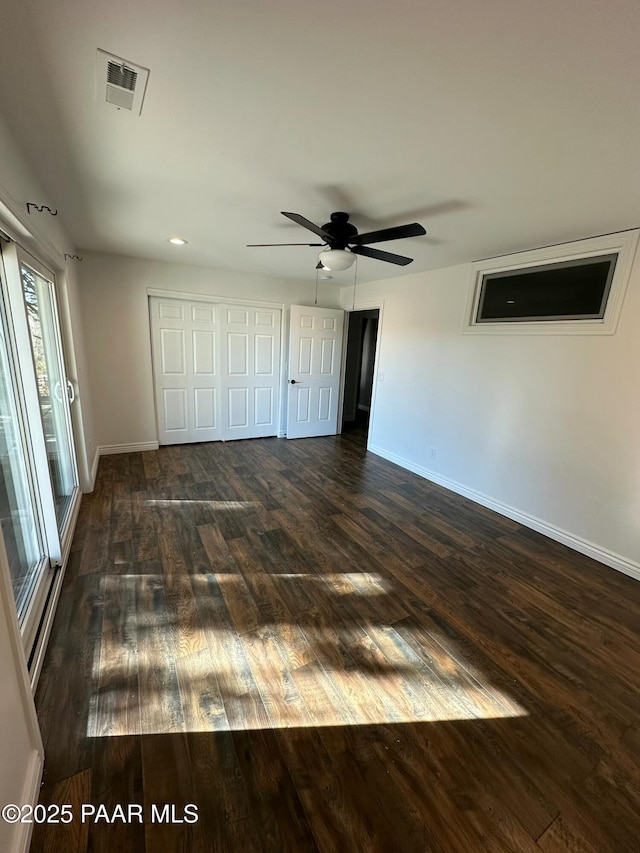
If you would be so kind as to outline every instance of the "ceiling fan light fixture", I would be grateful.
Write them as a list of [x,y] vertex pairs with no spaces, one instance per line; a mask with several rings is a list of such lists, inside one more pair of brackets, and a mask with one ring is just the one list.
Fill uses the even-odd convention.
[[189,242],[184,239],[179,237],[170,237],[172,238],[168,238],[168,242],[174,245],[185,245]]
[[352,252],[345,249],[329,249],[321,251],[318,258],[324,269],[331,271],[342,271],[351,267],[356,260],[356,256]]

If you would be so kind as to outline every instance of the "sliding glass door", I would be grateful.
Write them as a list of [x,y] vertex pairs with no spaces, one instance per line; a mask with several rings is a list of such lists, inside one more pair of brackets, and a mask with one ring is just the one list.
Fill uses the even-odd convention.
[[25,650],[29,656],[37,641],[44,611],[51,597],[56,567],[61,565],[69,545],[75,508],[79,497],[78,477],[71,425],[70,404],[73,400],[73,390],[66,377],[61,337],[56,306],[54,274],[36,259],[12,243],[2,245],[2,271],[0,317],[0,518]]
[[53,282],[28,265],[21,259],[20,272],[41,416],[46,446],[47,460],[54,499],[56,519],[61,537],[78,483],[70,420],[69,403],[73,393],[72,387],[66,378],[56,312]]

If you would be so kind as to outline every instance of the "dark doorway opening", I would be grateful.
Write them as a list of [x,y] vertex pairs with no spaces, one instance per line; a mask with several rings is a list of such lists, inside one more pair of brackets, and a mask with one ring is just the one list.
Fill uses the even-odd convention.
[[361,436],[366,444],[370,422],[375,358],[378,333],[379,309],[367,309],[348,313],[348,325],[343,406],[343,418],[342,431]]

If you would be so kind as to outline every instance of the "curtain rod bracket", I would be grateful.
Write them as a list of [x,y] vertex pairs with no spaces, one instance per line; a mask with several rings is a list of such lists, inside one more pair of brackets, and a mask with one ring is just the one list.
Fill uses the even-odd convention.
[[51,215],[54,216],[58,215],[58,210],[52,210],[49,206],[45,205],[39,205],[35,203],[26,203],[27,213],[32,213],[30,208],[34,208],[38,212],[47,212]]

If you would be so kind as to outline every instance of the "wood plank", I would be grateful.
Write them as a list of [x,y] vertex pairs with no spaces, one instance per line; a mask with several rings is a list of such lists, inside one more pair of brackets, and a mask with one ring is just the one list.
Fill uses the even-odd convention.
[[247,792],[247,804],[253,817],[263,850],[276,851],[318,851],[317,847],[309,826],[298,792],[284,760],[280,743],[271,730],[255,731],[234,733],[233,739]]
[[249,804],[249,799],[241,765],[239,761],[233,735],[228,732],[211,733],[189,733],[187,739],[191,761],[190,767],[195,803],[198,807],[198,830],[207,843],[204,849],[214,851],[246,851],[250,853],[261,853],[262,847]]
[[[138,736],[102,737],[95,740],[92,767],[92,782],[90,802],[98,809],[101,805],[105,807],[108,814],[113,815],[118,805],[126,811],[129,804],[144,805],[141,742]],[[89,848],[92,853],[110,853],[110,851],[129,848],[143,851],[145,847],[144,836],[144,822],[146,818],[143,811],[142,823],[132,814],[132,821],[117,820],[112,823],[101,821],[90,824]]]
[[[31,846],[31,853],[87,853],[89,840],[89,824],[81,821],[81,810],[82,804],[91,802],[91,770],[86,770],[58,782],[48,791],[44,791],[39,801],[45,805],[54,804],[71,806],[73,820],[68,823],[35,823]],[[61,816],[60,820],[67,820]]]
[[89,734],[94,737],[140,734],[141,729],[138,687],[138,636],[136,606],[136,576],[107,575],[103,580],[103,619],[97,677],[98,689],[96,700],[95,716],[89,727]]
[[[187,735],[181,734],[146,736],[141,739],[145,825],[144,823],[146,851],[162,851],[168,853],[183,853],[187,851],[202,853],[206,850],[205,841],[197,823],[184,823],[185,807],[192,804],[196,805]],[[162,810],[167,805],[176,817],[176,821],[152,821],[152,807]]]
[[175,662],[185,730],[189,732],[208,732],[228,730],[229,725],[220,688],[208,647],[187,657],[178,657]]
[[250,669],[241,638],[234,628],[217,576],[210,574],[192,576],[191,581],[204,635],[209,647],[213,673],[217,681],[231,729],[258,728],[268,724],[268,719]]
[[135,562],[140,562],[159,559],[158,535],[153,507],[148,504],[147,492],[137,491],[132,493],[132,557]]
[[183,731],[184,719],[176,669],[175,640],[173,628],[169,621],[162,578],[153,576],[140,576],[136,581],[136,604],[138,616],[138,681],[140,697],[140,734],[158,734]]
[[597,839],[596,844],[600,845],[595,848],[591,843],[594,839],[589,840],[573,828],[562,815],[558,816],[537,840],[538,848],[547,853],[605,853],[612,850],[605,839]]
[[236,565],[227,543],[217,526],[213,524],[201,525],[197,527],[198,533],[206,552],[208,560],[208,567],[206,571],[216,573],[230,572],[232,573],[236,571]]

